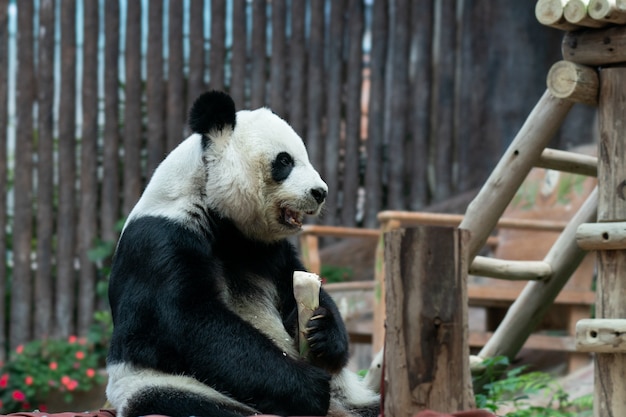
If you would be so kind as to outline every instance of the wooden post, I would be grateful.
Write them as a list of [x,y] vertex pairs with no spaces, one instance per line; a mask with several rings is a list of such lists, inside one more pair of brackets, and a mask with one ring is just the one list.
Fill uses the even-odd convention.
[[[626,135],[624,131],[624,119],[626,115],[626,67],[611,67],[600,70],[599,120],[600,134],[598,175],[599,187],[598,222],[626,221],[626,215]],[[623,373],[626,368],[626,353],[598,353],[595,357],[594,416],[598,417],[626,415],[626,380]],[[598,280],[596,306],[596,318],[626,318],[626,250],[600,250],[598,254]]]
[[387,327],[385,343],[384,414],[391,417],[409,417],[426,408],[444,412],[453,412],[473,408],[473,399],[469,361],[467,314],[467,245],[469,237],[468,231],[447,227],[422,226],[417,228],[397,229],[385,234],[385,277],[387,316]]

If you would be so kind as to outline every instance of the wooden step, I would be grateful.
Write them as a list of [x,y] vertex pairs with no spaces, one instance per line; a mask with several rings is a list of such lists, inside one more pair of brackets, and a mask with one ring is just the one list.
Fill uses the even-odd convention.
[[552,274],[552,268],[547,262],[541,261],[526,261],[504,260],[480,256],[476,256],[469,269],[469,274],[515,281],[524,280],[547,280]]
[[550,169],[593,177],[597,177],[597,158],[593,156],[581,154],[548,148],[545,148],[535,165],[537,167]]
[[609,353],[626,353],[626,319],[583,319],[578,321],[576,328],[576,350],[584,352]]

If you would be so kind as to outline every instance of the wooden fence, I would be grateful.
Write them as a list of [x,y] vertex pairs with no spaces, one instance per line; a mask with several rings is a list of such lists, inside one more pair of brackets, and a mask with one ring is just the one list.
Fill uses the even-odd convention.
[[[324,224],[376,226],[376,213],[383,209],[419,209],[480,185],[544,88],[546,71],[559,56],[560,33],[537,25],[531,4],[516,2],[373,0],[215,0],[87,1],[65,0],[0,0],[0,129],[8,135],[0,135],[0,189],[0,245],[0,297],[0,348],[0,360],[8,349],[33,338],[85,333],[96,310],[107,307],[95,288],[106,279],[102,266],[89,258],[89,248],[111,246],[117,237],[116,223],[129,213],[158,162],[186,136],[185,115],[192,100],[205,89],[227,90],[241,109],[267,105],[290,122],[305,140],[311,158],[331,187]],[[589,113],[583,108],[570,124],[571,131],[591,131]],[[567,129],[554,143],[568,144]]]

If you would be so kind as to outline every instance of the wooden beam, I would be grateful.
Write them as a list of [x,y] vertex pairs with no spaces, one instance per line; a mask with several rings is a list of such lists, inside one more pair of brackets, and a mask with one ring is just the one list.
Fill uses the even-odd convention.
[[544,25],[562,30],[575,30],[577,26],[566,21],[564,14],[564,7],[566,3],[566,0],[540,0],[536,2],[535,11],[535,16],[540,23]]
[[583,30],[565,33],[562,43],[562,55],[565,60],[585,65],[596,66],[626,62],[626,26],[613,26],[604,29],[588,30]]
[[588,13],[588,8],[589,0],[568,0],[568,1],[564,8],[563,14],[567,22],[579,26],[594,28],[599,28],[608,25],[609,23],[604,21],[600,21],[592,18]]
[[[468,288],[468,294],[469,304],[473,306],[496,306],[498,305],[507,306],[519,297],[520,292],[517,288],[513,288],[501,286],[471,285]],[[559,293],[553,302],[554,304],[569,305],[574,305],[585,304],[591,307],[595,302],[595,292],[591,291],[579,291],[567,290]]]
[[[534,349],[548,351],[576,352],[576,341],[574,337],[566,336],[554,336],[537,334],[533,334],[528,338],[524,344],[524,348],[529,349]],[[469,336],[469,347],[483,347],[494,334],[491,332],[470,331]]]
[[350,227],[315,225],[303,225],[300,235],[313,235],[320,236],[344,238],[357,237],[377,239],[380,234],[380,229],[374,229]]
[[[626,172],[626,142],[624,138],[624,109],[626,109],[626,67],[604,67],[600,72],[600,96],[598,108],[600,131],[598,177],[599,189],[598,222],[626,221],[626,200],[624,196]],[[603,250],[597,252],[598,266],[596,317],[604,319],[626,318],[626,250]],[[623,394],[626,390],[626,380],[623,373],[626,368],[626,353],[596,353],[595,358],[594,415],[601,416],[626,416],[626,399]]]
[[562,60],[553,64],[547,75],[547,86],[551,93],[556,97],[570,100],[593,106],[597,106],[599,80],[596,69],[567,61]]
[[588,12],[590,17],[596,20],[614,24],[622,24],[626,23],[626,3],[622,0],[591,0],[589,3]]
[[571,152],[548,148],[545,148],[535,166],[538,167],[594,177],[597,177],[597,158],[593,156],[580,154]]
[[626,319],[584,319],[577,322],[576,329],[576,350],[584,352],[609,353],[626,353]]
[[581,224],[577,230],[576,235],[576,240],[580,248],[587,250],[622,250],[626,249],[626,222],[603,222],[601,223],[589,223]]
[[398,417],[410,417],[427,408],[445,412],[454,412],[474,408],[470,374],[467,317],[467,259],[466,246],[469,232],[459,229],[422,226],[414,228],[394,230],[385,234],[385,281],[387,304],[384,376],[384,415]]
[[508,205],[544,149],[560,127],[573,104],[571,101],[556,98],[547,90],[543,95],[498,163],[477,195],[468,206],[465,216],[459,227],[470,231],[471,236],[469,252],[471,262],[481,249]]
[[545,262],[541,261],[522,261],[504,260],[480,256],[476,256],[469,269],[470,274],[514,281],[542,280],[549,279],[552,273],[551,266]]
[[[424,212],[400,211],[384,211],[378,214],[378,218],[381,223],[385,223],[393,220],[398,223],[392,227],[425,225],[440,226],[459,226],[464,219],[464,215],[456,214],[448,214]],[[495,225],[499,228],[506,229],[545,231],[553,231],[560,232],[567,226],[567,222],[563,221],[545,220],[510,218],[498,218]]]

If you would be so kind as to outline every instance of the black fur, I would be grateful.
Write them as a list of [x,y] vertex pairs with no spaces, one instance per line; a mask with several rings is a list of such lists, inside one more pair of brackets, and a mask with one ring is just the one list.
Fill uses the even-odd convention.
[[222,131],[226,127],[235,128],[236,120],[236,111],[234,102],[228,94],[218,91],[209,91],[199,96],[193,104],[189,113],[189,123],[190,129],[195,133],[205,134]]
[[[169,219],[154,217],[140,217],[127,224],[120,240],[112,266],[109,291],[114,327],[109,360],[111,364],[122,362],[172,373],[193,376],[200,381],[263,413],[283,415],[325,415],[329,405],[329,374],[342,368],[348,361],[348,340],[345,328],[335,304],[322,288],[318,318],[310,320],[311,363],[286,357],[268,338],[227,308],[221,297],[224,288],[228,286],[231,297],[249,300],[259,295],[259,285],[264,282],[276,287],[278,295],[276,305],[288,334],[295,335],[297,323],[292,277],[295,270],[305,270],[288,240],[269,244],[250,240],[241,234],[231,222],[209,211],[203,234],[194,232]],[[145,396],[128,406],[128,417],[152,413],[171,415],[208,415],[219,417],[232,417],[236,411],[215,407],[203,399],[189,400],[188,405],[176,414],[168,403],[147,391]]]
[[276,157],[272,163],[271,169],[272,179],[279,183],[285,180],[290,174],[294,167],[294,161],[291,155],[285,152],[280,152]]

